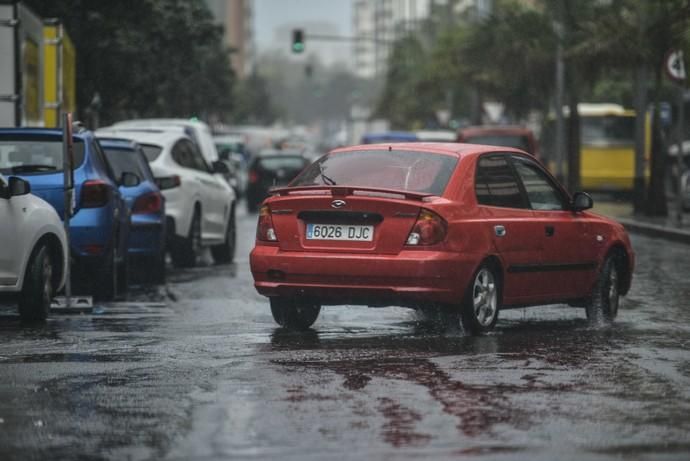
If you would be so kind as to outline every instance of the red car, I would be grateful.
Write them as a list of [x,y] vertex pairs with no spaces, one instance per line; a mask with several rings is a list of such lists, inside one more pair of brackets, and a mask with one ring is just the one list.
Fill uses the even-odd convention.
[[463,128],[458,131],[457,142],[510,147],[520,149],[533,155],[539,159],[538,144],[532,130],[523,126],[505,125],[483,125],[481,126],[472,126]]
[[301,330],[314,324],[323,305],[356,304],[374,306],[396,305],[444,313],[443,318],[476,335],[494,328],[500,309],[558,303],[586,308],[587,318],[610,322],[617,314],[619,297],[629,291],[635,258],[626,230],[616,222],[586,211],[593,206],[591,197],[579,191],[571,197],[534,157],[516,149],[466,144],[430,143],[400,143],[356,146],[334,150],[306,168],[288,187],[276,189],[260,208],[256,244],[249,258],[257,292],[269,297],[274,320],[280,325]]

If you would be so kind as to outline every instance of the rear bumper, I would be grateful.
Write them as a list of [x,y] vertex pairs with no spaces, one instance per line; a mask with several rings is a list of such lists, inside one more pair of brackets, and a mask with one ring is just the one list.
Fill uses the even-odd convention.
[[261,245],[254,248],[250,256],[250,264],[257,291],[264,296],[298,296],[307,297],[323,304],[351,304],[376,306],[397,305],[412,307],[436,302],[445,303],[459,303],[478,262],[474,256],[455,253],[428,251],[403,251],[396,255],[367,255],[315,252],[283,252],[278,247]]
[[130,255],[143,256],[151,256],[160,254],[165,248],[166,240],[166,217],[158,215],[134,215],[132,218],[128,242],[128,252]]

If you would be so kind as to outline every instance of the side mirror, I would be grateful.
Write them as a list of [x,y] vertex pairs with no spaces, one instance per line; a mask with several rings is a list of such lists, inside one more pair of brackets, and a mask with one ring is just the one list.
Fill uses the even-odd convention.
[[571,209],[574,211],[581,211],[593,208],[593,201],[592,197],[588,194],[584,192],[576,192],[573,196],[571,204]]
[[8,182],[9,194],[10,197],[15,196],[20,196],[29,194],[31,191],[31,187],[29,182],[23,179],[16,177],[10,177]]
[[227,160],[230,158],[231,150],[228,148],[224,148],[218,153],[220,161],[221,160]]
[[125,187],[134,187],[140,184],[141,180],[136,174],[129,172],[123,172],[120,179],[119,184]]
[[230,174],[230,171],[228,167],[224,162],[220,161],[214,161],[212,164],[212,169],[213,173],[222,174],[222,175],[226,175]]

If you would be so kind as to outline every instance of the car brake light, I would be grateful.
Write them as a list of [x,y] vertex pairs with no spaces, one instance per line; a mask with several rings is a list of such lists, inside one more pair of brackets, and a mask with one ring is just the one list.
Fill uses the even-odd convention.
[[252,171],[249,172],[249,177],[248,179],[250,183],[255,183],[259,181],[259,176],[257,172],[252,170]]
[[132,210],[132,214],[151,214],[156,213],[160,211],[162,206],[162,199],[161,195],[157,192],[152,192],[138,197],[133,206]]
[[429,210],[422,209],[412,230],[407,238],[406,245],[415,246],[424,246],[433,245],[441,242],[445,239],[447,232],[447,223],[441,217]]
[[257,240],[264,241],[270,241],[274,242],[278,240],[274,229],[270,209],[266,204],[260,208],[257,229]]
[[90,180],[83,183],[81,190],[81,202],[80,204],[81,208],[96,208],[104,206],[107,204],[110,198],[110,190],[107,183],[101,180]]

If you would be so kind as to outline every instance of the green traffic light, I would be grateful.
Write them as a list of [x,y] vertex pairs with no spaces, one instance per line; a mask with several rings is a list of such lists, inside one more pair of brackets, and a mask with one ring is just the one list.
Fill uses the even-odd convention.
[[293,43],[292,48],[293,52],[298,53],[299,53],[303,52],[305,48],[304,43],[298,43]]

